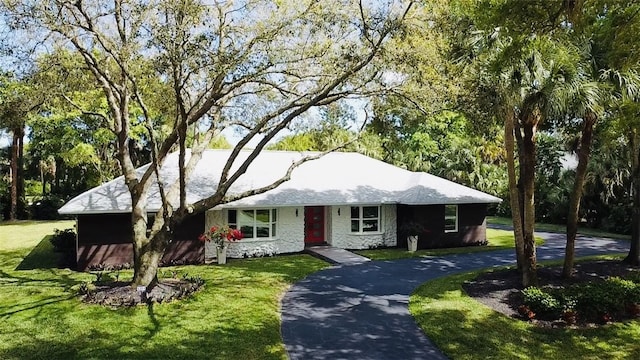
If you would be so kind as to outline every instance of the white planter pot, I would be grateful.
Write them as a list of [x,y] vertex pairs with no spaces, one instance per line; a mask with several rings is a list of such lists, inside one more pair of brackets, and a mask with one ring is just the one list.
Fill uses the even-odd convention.
[[219,248],[215,249],[217,250],[217,263],[220,264],[226,264],[227,252],[227,248],[225,245],[225,247],[221,249]]
[[407,239],[408,250],[409,252],[413,252],[417,251],[418,240],[418,236],[416,235],[409,235]]

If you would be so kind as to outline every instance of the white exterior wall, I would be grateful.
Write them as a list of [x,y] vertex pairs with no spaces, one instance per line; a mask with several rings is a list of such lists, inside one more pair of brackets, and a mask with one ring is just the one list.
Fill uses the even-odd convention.
[[[355,234],[351,233],[350,205],[342,206],[327,206],[325,216],[325,241],[332,246],[348,249],[365,249],[383,246],[395,246],[397,237],[396,221],[397,213],[395,205],[381,205],[381,232]],[[257,256],[265,256],[283,253],[300,252],[304,250],[304,207],[285,207],[277,209],[277,220],[276,224],[277,234],[274,239],[243,239],[237,242],[231,242],[226,255],[231,258],[239,258]],[[206,212],[205,223],[205,231],[211,227],[225,225],[227,217],[227,210],[210,210]],[[205,259],[210,260],[216,257],[216,250],[214,245],[210,243],[205,243]],[[299,212],[296,217],[296,208]],[[340,215],[337,214],[340,208]]]
[[[267,256],[282,253],[286,253],[299,252],[304,250],[304,207],[285,207],[277,209],[276,236],[271,239],[243,239],[239,241],[230,243],[227,252],[227,256],[231,258],[239,258],[257,256]],[[225,225],[227,217],[227,210],[211,210],[206,213],[205,224],[205,229],[215,226]],[[214,245],[210,243],[205,243],[205,259],[211,259],[216,257],[216,250]],[[295,212],[298,208],[298,217]]]
[[[351,206],[331,206],[331,212],[332,226],[330,227],[331,233],[331,240],[330,244],[335,247],[350,249],[365,249],[383,246],[395,246],[397,243],[397,213],[395,205],[381,205],[381,231],[374,233],[359,233],[357,234],[351,233],[351,221],[350,214]],[[338,208],[340,211],[340,216],[338,213]]]
[[397,245],[397,205],[382,205],[383,210],[383,225],[384,233],[383,238],[384,246],[392,247]]

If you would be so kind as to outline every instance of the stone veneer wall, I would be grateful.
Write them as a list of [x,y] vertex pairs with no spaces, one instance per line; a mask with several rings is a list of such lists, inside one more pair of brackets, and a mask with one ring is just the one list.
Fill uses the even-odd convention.
[[[239,258],[257,256],[265,256],[283,253],[290,253],[304,251],[304,207],[284,207],[277,210],[276,237],[271,239],[245,239],[231,243],[227,251],[227,256],[231,258]],[[227,214],[227,210],[210,210],[206,212],[205,226],[205,230],[215,225],[222,225],[226,224]],[[210,243],[205,243],[205,259],[209,260],[216,257],[216,250],[214,245]],[[298,216],[296,216],[295,210],[298,209]]]
[[[382,231],[378,233],[373,233],[351,234],[350,206],[331,206],[331,213],[332,224],[331,229],[331,245],[337,247],[347,249],[365,249],[383,246],[396,246],[397,242],[397,218],[396,205],[382,205],[381,210],[382,222],[381,220]],[[338,209],[340,209],[340,215],[338,215]]]

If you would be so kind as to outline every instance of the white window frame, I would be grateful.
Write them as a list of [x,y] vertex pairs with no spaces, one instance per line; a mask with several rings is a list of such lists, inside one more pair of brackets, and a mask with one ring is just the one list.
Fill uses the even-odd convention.
[[[378,205],[361,205],[357,206],[349,206],[349,216],[350,214],[349,222],[350,234],[379,234],[383,232],[382,211],[382,206]],[[373,220],[373,219],[377,220],[378,224],[378,229],[374,231],[364,231],[363,225],[365,220]],[[378,214],[377,218],[364,218],[364,209],[369,207],[374,207],[378,209]],[[358,208],[359,214],[358,218],[351,217],[351,212],[352,208]],[[358,220],[358,231],[353,231],[351,226],[353,221]]]
[[[459,206],[456,204],[446,204],[444,210],[444,229],[445,233],[451,233],[458,232],[459,212]],[[451,218],[455,219],[454,220],[454,228],[452,229],[447,229],[447,219]],[[447,207],[451,207],[452,206],[456,207],[455,208],[455,215],[447,215]]]
[[[277,217],[278,219],[277,209],[273,208],[248,208],[246,209],[228,209],[226,218],[227,224],[230,228],[237,229],[239,224],[239,212],[244,211],[253,211],[253,231],[252,237],[245,237],[242,239],[253,240],[267,240],[276,238],[278,232],[277,229]],[[257,237],[257,222],[256,220],[257,216],[256,212],[261,210],[269,212],[269,220],[266,224],[269,229],[269,237]],[[235,212],[236,222],[234,223],[229,221],[230,215],[231,212]],[[251,226],[248,224],[240,224],[242,225]]]

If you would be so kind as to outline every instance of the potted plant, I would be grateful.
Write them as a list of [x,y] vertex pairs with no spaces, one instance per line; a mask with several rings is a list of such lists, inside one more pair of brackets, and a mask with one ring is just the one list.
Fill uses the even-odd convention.
[[566,309],[562,314],[562,318],[568,326],[569,325],[575,325],[577,321],[578,316],[576,311],[572,309]]
[[400,229],[407,234],[407,244],[409,252],[413,252],[417,251],[418,238],[420,234],[426,232],[424,226],[417,222],[411,221],[403,224]]
[[226,264],[226,251],[229,243],[232,242],[242,240],[242,234],[240,230],[230,228],[226,226],[214,226],[200,236],[198,240],[205,242],[211,242],[215,244],[217,255],[217,260],[218,264]]
[[578,302],[574,299],[570,298],[571,299],[567,299],[567,300],[562,313],[562,318],[568,326],[569,325],[575,325],[577,322],[578,318],[578,314],[575,308]]

